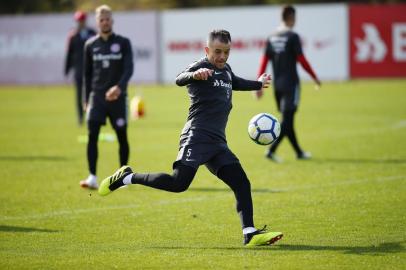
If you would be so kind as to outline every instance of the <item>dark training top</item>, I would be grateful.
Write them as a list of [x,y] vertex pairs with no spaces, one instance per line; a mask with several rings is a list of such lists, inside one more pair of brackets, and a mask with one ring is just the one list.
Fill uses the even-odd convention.
[[82,29],[75,29],[70,32],[68,39],[67,52],[65,62],[65,75],[69,74],[70,69],[73,68],[76,76],[82,76],[83,68],[83,54],[85,42],[91,37],[97,33],[92,29],[87,27]]
[[[177,76],[176,83],[179,86],[187,86],[191,104],[189,108],[189,114],[181,135],[180,142],[180,147],[198,143],[226,143],[225,129],[232,106],[232,90],[259,90],[262,86],[262,82],[247,80],[235,76],[228,64],[222,69],[217,68],[209,62],[207,58],[205,57],[191,65]],[[193,80],[193,72],[201,68],[206,68],[214,70],[212,74],[207,80]]]
[[296,65],[297,59],[298,56],[303,54],[299,35],[289,29],[282,29],[284,30],[278,31],[269,37],[266,45],[265,54],[269,59],[272,59],[273,77],[273,82],[275,91],[294,91],[299,82],[299,78]]
[[88,40],[85,45],[84,66],[84,83],[86,96],[84,100],[88,103],[90,92],[94,92],[94,95],[104,97],[109,88],[115,85],[119,86],[123,93],[122,96],[126,96],[126,90],[128,82],[133,73],[133,58],[131,44],[128,38],[113,33],[107,40],[104,40],[98,35]]

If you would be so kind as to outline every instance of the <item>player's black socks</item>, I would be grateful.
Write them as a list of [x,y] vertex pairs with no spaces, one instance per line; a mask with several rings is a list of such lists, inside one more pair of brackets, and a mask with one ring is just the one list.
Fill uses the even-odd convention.
[[100,128],[101,127],[99,123],[93,121],[89,121],[88,126],[88,132],[89,132],[88,136],[87,155],[89,170],[91,174],[96,175],[96,167],[98,155],[98,145],[97,145]]
[[126,127],[121,127],[123,128],[119,128],[115,129],[117,137],[119,144],[119,150],[120,166],[126,165],[128,164],[129,154],[129,145],[127,135]]
[[223,181],[231,188],[234,193],[236,200],[236,210],[240,217],[241,224],[243,228],[250,227],[254,227],[253,216],[253,207],[251,193],[251,188],[250,183],[243,169],[239,163],[227,165],[220,169],[217,175]]

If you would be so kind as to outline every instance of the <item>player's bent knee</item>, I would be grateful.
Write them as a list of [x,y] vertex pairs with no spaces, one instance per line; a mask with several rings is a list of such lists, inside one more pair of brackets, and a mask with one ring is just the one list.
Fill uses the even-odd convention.
[[180,184],[176,185],[175,186],[174,184],[173,189],[172,191],[176,193],[181,193],[186,191],[189,187],[189,185],[183,184],[178,185]]
[[194,178],[195,175],[197,170],[194,168],[188,166],[180,165],[175,167],[173,175],[173,181],[172,192],[180,193],[186,191],[189,187]]
[[172,192],[180,193],[186,191],[189,187],[193,179],[194,175],[184,174],[176,174],[174,175],[173,188]]

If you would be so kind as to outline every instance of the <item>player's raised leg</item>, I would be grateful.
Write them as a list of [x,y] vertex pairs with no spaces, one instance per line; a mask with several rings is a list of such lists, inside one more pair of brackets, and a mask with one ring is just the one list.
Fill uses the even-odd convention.
[[104,196],[107,195],[121,186],[132,184],[138,184],[151,187],[153,188],[177,193],[186,191],[192,182],[197,171],[197,168],[192,167],[180,164],[177,164],[174,169],[172,175],[165,173],[134,173],[129,166],[123,166],[112,175],[103,180],[98,191],[100,195]]

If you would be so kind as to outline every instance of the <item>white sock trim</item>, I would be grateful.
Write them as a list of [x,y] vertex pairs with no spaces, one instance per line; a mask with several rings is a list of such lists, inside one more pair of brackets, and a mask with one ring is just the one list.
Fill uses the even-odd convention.
[[243,234],[246,234],[251,233],[256,231],[258,230],[254,227],[247,227],[243,229]]
[[131,174],[127,175],[123,180],[123,184],[125,185],[129,185],[133,183],[131,181],[133,174],[132,172]]

